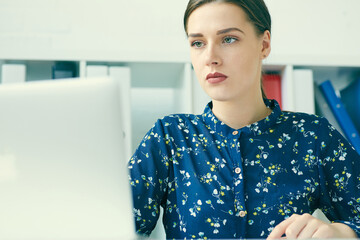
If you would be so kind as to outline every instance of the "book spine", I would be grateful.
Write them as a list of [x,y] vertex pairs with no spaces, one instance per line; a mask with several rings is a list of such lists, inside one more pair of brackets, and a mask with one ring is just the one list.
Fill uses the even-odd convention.
[[281,85],[282,83],[282,110],[287,111],[295,111],[295,107],[294,98],[295,93],[293,81],[293,72],[294,70],[292,65],[287,65],[282,72],[281,77],[282,75]]
[[17,83],[25,82],[26,80],[26,66],[23,64],[4,64],[2,65],[1,80],[2,84]]
[[88,65],[86,68],[86,77],[99,77],[108,76],[109,72],[109,67],[104,65]]
[[72,78],[76,77],[77,68],[75,63],[71,62],[56,62],[52,67],[52,79],[59,79]]
[[324,95],[335,117],[343,131],[345,136],[348,140],[353,146],[360,155],[360,136],[346,110],[341,100],[336,94],[335,90],[332,84],[329,80],[326,81],[320,84],[320,88]]
[[303,112],[311,114],[315,114],[315,110],[314,89],[313,74],[312,70],[308,69],[296,69],[293,71],[294,89],[296,90],[295,97],[294,102],[295,100],[295,111],[299,112]]
[[343,102],[345,107],[355,126],[358,131],[360,132],[360,110],[359,112],[360,106],[360,78],[359,78],[353,82],[348,86],[346,88],[342,89],[340,93],[342,101]]
[[263,77],[263,89],[268,99],[275,99],[279,104],[281,109],[282,107],[282,93],[281,76],[278,74],[264,74]]
[[332,126],[336,128],[344,137],[345,135],[342,130],[331,109],[327,101],[324,96],[323,92],[321,91],[319,87],[316,86],[314,90],[315,90],[315,95],[317,110],[317,114],[326,118]]

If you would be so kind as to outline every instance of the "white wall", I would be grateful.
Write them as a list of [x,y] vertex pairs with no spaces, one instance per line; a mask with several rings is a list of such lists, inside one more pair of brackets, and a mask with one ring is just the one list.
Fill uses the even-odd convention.
[[360,1],[356,0],[267,0],[268,6],[273,19],[273,55],[288,56],[295,58],[303,58],[310,59],[319,58],[319,56],[333,58],[347,58],[354,59],[360,57],[360,50],[359,43],[360,33],[359,29],[360,17],[359,11],[360,7]]
[[[182,17],[188,0],[39,0],[0,0],[0,58],[59,59],[79,59],[129,61],[133,60],[152,61],[188,61],[188,48],[182,25]],[[299,58],[309,60],[320,56],[327,57],[347,57],[354,58],[360,55],[358,23],[360,22],[360,1],[356,0],[266,0],[273,19],[273,57]]]
[[171,59],[175,56],[185,57],[184,53],[185,35],[182,31],[182,15],[187,2],[179,0],[175,1],[163,0],[150,1],[146,0],[11,0],[0,0],[0,58],[8,57],[27,56],[31,58],[46,58],[51,55],[55,58],[86,59],[104,59],[111,60],[112,58],[128,60],[160,60]]

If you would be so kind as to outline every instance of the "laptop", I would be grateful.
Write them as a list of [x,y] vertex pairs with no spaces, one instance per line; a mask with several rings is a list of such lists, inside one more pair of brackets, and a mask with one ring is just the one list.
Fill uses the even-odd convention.
[[73,79],[51,80],[0,85],[0,240],[93,240],[136,239],[132,211],[132,204],[128,177],[127,160],[124,156],[124,144],[120,98],[120,81],[106,77],[102,78],[86,79],[79,78]]

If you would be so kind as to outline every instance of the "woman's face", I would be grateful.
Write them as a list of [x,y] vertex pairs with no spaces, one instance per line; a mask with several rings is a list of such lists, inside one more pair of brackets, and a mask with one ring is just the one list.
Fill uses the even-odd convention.
[[218,101],[235,101],[244,99],[251,100],[251,98],[261,96],[261,89],[260,84],[262,59],[268,55],[270,51],[270,34],[267,30],[264,35],[258,36],[253,25],[247,19],[245,12],[239,7],[235,5],[227,3],[208,3],[195,10],[190,16],[188,20],[187,30],[192,63],[198,79],[202,87],[211,99]]

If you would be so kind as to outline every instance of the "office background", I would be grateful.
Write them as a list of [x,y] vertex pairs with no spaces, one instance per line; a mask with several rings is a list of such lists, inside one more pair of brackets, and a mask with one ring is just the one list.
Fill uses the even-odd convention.
[[[86,65],[126,66],[131,69],[131,94],[132,150],[143,135],[158,117],[175,112],[190,112],[199,113],[204,106],[205,98],[194,81],[194,76],[191,67],[188,46],[182,23],[182,19],[187,0],[38,0],[0,0],[0,65],[7,63],[21,63],[27,66],[27,79],[33,80],[50,78],[51,65],[58,61],[71,61],[77,63],[79,70],[78,76],[86,77]],[[344,88],[360,75],[360,49],[359,45],[360,33],[360,0],[267,0],[266,2],[272,16],[272,52],[269,58],[264,61],[265,69],[279,72],[286,81],[291,81],[293,70],[306,68],[313,71],[315,83],[330,78],[338,89]],[[285,108],[292,110],[294,101],[285,96]]]

